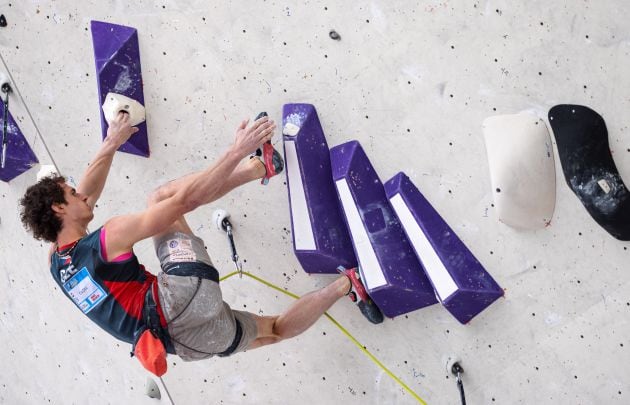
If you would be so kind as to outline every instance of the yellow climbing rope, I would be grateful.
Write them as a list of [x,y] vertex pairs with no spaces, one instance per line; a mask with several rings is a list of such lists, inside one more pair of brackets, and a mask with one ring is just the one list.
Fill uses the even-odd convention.
[[[365,354],[379,367],[415,399],[420,403],[424,405],[427,405],[425,401],[402,381],[401,379],[394,374],[384,365],[336,320],[326,312],[324,315],[345,335]],[[243,272],[241,273],[267,286],[295,299],[301,298],[299,296],[283,289],[263,279],[248,272]],[[219,279],[222,281],[240,273],[236,271],[231,273]]]

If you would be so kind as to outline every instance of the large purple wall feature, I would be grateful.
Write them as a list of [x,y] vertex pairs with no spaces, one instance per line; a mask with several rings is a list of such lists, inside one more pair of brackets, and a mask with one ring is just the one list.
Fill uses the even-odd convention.
[[310,273],[336,273],[336,268],[341,265],[348,268],[355,267],[357,263],[348,231],[343,219],[332,177],[329,149],[315,107],[309,104],[285,104],[283,110],[283,136],[294,251],[305,272]]
[[357,141],[351,141],[335,147],[330,150],[333,177],[360,266],[360,274],[370,296],[386,316],[393,317],[436,303],[435,293],[388,200],[381,182],[363,149]]
[[[99,107],[101,117],[102,137],[106,136],[108,125],[101,108],[105,100],[106,95],[110,92],[121,94],[135,100],[144,105],[144,99],[139,50],[138,37],[136,29],[125,26],[96,21],[91,21],[91,27],[98,85]],[[137,125],[139,131],[120,147],[120,151],[146,157],[150,156],[146,122]]]
[[385,191],[394,209],[440,300],[448,311],[461,323],[465,324],[505,293],[461,240],[404,173],[401,172],[385,183]]
[[[0,166],[0,181],[8,182],[21,174],[25,172],[38,163],[38,160],[25,138],[10,112],[8,112],[7,129],[7,144],[5,168],[3,170]],[[0,102],[0,131],[2,131],[4,124],[1,117],[4,117],[4,103]],[[0,143],[0,148],[3,146]]]

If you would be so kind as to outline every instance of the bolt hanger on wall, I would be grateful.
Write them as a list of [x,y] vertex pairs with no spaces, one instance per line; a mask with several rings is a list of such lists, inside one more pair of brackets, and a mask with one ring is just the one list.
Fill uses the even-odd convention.
[[228,238],[230,246],[232,259],[235,265],[240,278],[242,278],[243,271],[242,268],[242,263],[236,250],[233,235],[233,227],[230,221],[229,222],[230,215],[228,212],[222,209],[218,209],[214,211],[213,216],[214,223],[217,229],[217,230],[225,232]]
[[446,371],[456,377],[457,386],[459,391],[461,402],[462,405],[466,405],[465,395],[464,391],[463,382],[460,376],[465,372],[461,365],[461,361],[458,357],[454,355],[450,355],[447,361],[446,366]]

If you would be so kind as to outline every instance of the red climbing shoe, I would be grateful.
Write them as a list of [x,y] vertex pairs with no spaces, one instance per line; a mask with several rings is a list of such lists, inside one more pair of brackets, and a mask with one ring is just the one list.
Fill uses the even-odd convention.
[[360,279],[360,275],[357,268],[347,269],[340,265],[337,269],[338,272],[346,276],[350,280],[351,284],[349,291],[346,294],[351,300],[357,304],[361,312],[371,323],[378,324],[383,322],[384,317],[380,310],[368,295]]
[[[272,146],[271,142],[266,142],[251,155],[250,158],[257,158],[264,164],[266,172],[265,176],[261,180],[261,184],[266,185],[268,184],[270,178],[282,172],[284,168],[284,161],[280,153]],[[254,119],[257,120],[268,115],[266,112],[262,112]]]
[[265,185],[268,184],[270,178],[282,172],[284,168],[284,161],[280,153],[274,148],[270,142],[266,142],[262,147],[262,158],[261,160],[265,166],[266,172],[265,176],[261,180],[261,184]]

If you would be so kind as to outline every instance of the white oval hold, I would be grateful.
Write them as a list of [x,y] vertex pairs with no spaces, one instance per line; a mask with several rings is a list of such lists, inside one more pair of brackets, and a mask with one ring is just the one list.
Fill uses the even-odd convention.
[[531,112],[522,112],[517,114],[488,117],[483,123],[483,130],[487,152],[495,207],[500,221],[512,227],[530,229],[543,228],[550,223],[555,207],[556,188],[555,183],[555,170],[552,145],[548,130],[544,122]]
[[135,126],[145,121],[145,108],[137,101],[126,96],[111,92],[106,95],[105,101],[102,107],[105,118],[109,125],[113,121],[120,111],[126,111],[129,115],[129,123],[131,126]]

